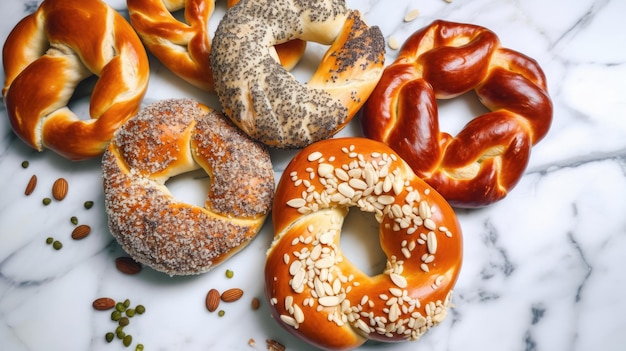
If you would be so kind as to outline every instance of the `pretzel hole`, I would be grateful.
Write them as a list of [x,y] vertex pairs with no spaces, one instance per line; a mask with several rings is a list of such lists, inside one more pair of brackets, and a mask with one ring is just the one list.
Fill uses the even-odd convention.
[[457,135],[464,127],[467,123],[476,117],[489,112],[489,111],[480,101],[474,90],[472,90],[457,97],[449,99],[438,99],[437,101],[439,118],[439,130],[447,133],[453,136]]
[[340,238],[340,246],[345,257],[361,271],[371,277],[381,274],[386,267],[387,258],[380,245],[379,232],[380,225],[376,220],[373,214],[361,211],[353,207],[345,217]]
[[306,84],[311,78],[321,63],[323,57],[330,46],[320,44],[315,42],[307,42],[304,53],[301,59],[291,71],[295,79],[302,84]]
[[206,199],[210,188],[211,182],[210,178],[202,168],[197,170],[191,171],[169,178],[166,182],[165,185],[170,192],[171,192],[175,199],[181,202],[198,206],[204,208]]
[[90,109],[90,101],[91,95],[98,80],[98,77],[95,75],[91,75],[80,82],[76,87],[67,104],[67,107],[74,112],[75,115],[82,120],[91,120]]

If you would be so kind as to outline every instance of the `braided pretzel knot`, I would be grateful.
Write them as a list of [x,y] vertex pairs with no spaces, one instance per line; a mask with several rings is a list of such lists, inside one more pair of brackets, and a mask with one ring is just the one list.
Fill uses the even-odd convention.
[[[419,178],[403,160],[385,144],[366,138],[335,138],[317,142],[303,149],[287,166],[277,187],[273,207],[274,242],[268,252],[265,271],[266,292],[273,315],[286,329],[315,346],[329,350],[345,350],[357,347],[369,339],[390,342],[416,339],[445,318],[449,305],[451,291],[459,274],[462,258],[462,234],[456,215],[445,199]],[[381,247],[388,259],[385,272],[374,276],[366,275],[345,258],[339,244],[343,220],[351,206],[373,214],[380,225],[379,231]]]
[[[195,86],[210,92],[214,92],[213,75],[209,61],[209,55],[211,48],[211,41],[208,31],[209,21],[215,10],[215,0],[128,0],[127,5],[129,10],[131,22],[149,51],[170,70],[181,78]],[[277,59],[288,71],[295,66],[302,56],[306,47],[306,41],[295,40],[278,45],[273,53],[277,55]],[[185,22],[178,20],[172,13],[184,9]],[[228,0],[227,7],[231,8],[240,0]]]
[[[117,128],[137,112],[146,90],[149,77],[149,66],[145,49],[130,24],[103,1],[63,0],[45,0],[36,11],[19,22],[7,38],[3,50],[4,67],[6,76],[3,94],[11,125],[18,136],[30,146],[40,151],[48,147],[68,159],[79,160],[101,155]],[[77,85],[92,74],[99,77],[92,92],[90,103],[90,120],[82,120],[67,107],[69,101]]]
[[[502,199],[519,181],[527,165],[532,147],[547,134],[552,118],[552,104],[548,94],[544,73],[534,60],[518,52],[501,47],[499,40],[492,31],[479,26],[441,21],[436,21],[411,36],[400,50],[398,58],[386,70],[363,110],[362,126],[365,136],[387,143],[411,165],[415,172],[445,197],[455,207],[481,207]],[[451,99],[473,89],[482,103],[491,111],[473,119],[455,136],[440,131],[436,99]]]

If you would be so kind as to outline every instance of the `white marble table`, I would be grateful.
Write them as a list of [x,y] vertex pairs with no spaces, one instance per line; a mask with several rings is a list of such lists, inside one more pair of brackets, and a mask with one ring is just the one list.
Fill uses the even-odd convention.
[[[533,149],[530,163],[519,185],[503,201],[483,209],[457,211],[465,236],[464,263],[453,299],[455,307],[445,322],[415,343],[389,344],[366,343],[361,350],[585,351],[590,350],[616,351],[626,349],[626,229],[626,41],[621,30],[626,0],[543,1],[445,0],[351,0],[347,4],[364,12],[369,23],[379,26],[386,38],[393,36],[401,40],[436,18],[479,24],[496,31],[504,45],[535,58],[545,71],[554,105],[554,120],[548,136]],[[147,268],[134,277],[118,273],[113,260],[123,253],[108,231],[104,212],[99,159],[74,164],[48,151],[39,154],[25,146],[11,131],[3,104],[0,110],[0,350],[126,350],[119,340],[107,345],[103,334],[115,328],[106,312],[95,312],[90,305],[96,297],[107,296],[145,305],[148,312],[134,318],[126,330],[148,350],[264,350],[266,339],[275,339],[291,350],[312,350],[284,331],[270,317],[266,302],[255,312],[248,306],[252,296],[263,297],[262,272],[265,252],[272,237],[270,221],[247,249],[207,274],[191,277],[170,277]],[[153,60],[152,75],[145,102],[172,97],[190,97],[216,107],[216,99],[181,81]],[[368,228],[372,235],[361,241],[351,234],[356,225],[344,232],[342,246],[362,268],[375,272],[382,258],[361,252],[375,244],[375,229]],[[3,0],[0,15],[0,39],[1,43],[18,20],[37,7],[39,0]],[[244,299],[222,307],[224,316],[208,312],[203,305],[206,292],[211,288],[243,287]],[[442,123],[449,129],[460,128],[472,115],[471,102],[460,98],[442,108]],[[182,198],[201,203],[203,184],[194,175],[173,180],[169,189]],[[41,199],[49,195],[51,184],[58,177],[66,177],[71,185],[67,199],[43,207]],[[94,229],[82,242],[70,239],[72,215]],[[272,151],[277,178],[293,153]],[[24,197],[24,189],[32,173],[39,176],[39,184],[32,196]],[[358,120],[353,121],[340,135],[360,135]],[[58,252],[44,242],[50,235],[65,244]],[[413,22],[403,23],[404,14],[418,8],[421,15]],[[109,0],[110,4],[126,16],[124,0]],[[372,224],[371,219],[355,213],[348,221]],[[87,108],[84,99],[75,102],[76,111]],[[396,56],[394,50],[387,50],[388,63]],[[83,209],[84,201],[95,202],[90,210]],[[225,278],[226,269],[234,271],[234,278]],[[20,164],[26,159],[31,165],[25,170]],[[226,6],[219,0],[218,11]]]

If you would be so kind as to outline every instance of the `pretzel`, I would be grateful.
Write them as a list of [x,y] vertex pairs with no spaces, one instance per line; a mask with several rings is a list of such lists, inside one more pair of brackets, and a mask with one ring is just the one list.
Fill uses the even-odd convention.
[[[48,148],[69,159],[81,160],[101,155],[116,129],[138,111],[147,87],[149,76],[149,66],[145,49],[130,24],[113,9],[102,1],[64,0],[45,0],[35,12],[21,20],[8,36],[3,49],[5,84],[2,92],[11,125],[16,134],[27,144],[39,151]],[[91,119],[82,120],[67,106],[77,85],[83,80],[94,75],[98,77],[91,96],[89,112]]]
[[[382,73],[384,62],[384,40],[378,27],[369,27],[358,12],[347,9],[344,1],[328,0],[311,2],[290,0],[277,2],[269,0],[243,0],[227,12],[216,31],[211,52],[211,64],[215,79],[216,92],[226,115],[238,126],[253,138],[270,146],[285,148],[298,148],[334,135],[350,121],[368,97]],[[272,58],[268,49],[273,45],[294,39],[311,41],[330,46],[307,84],[301,84]]]
[[[369,339],[387,342],[415,340],[444,319],[450,306],[451,291],[456,281],[462,261],[462,233],[456,215],[445,199],[419,178],[403,160],[385,144],[365,138],[335,138],[314,143],[297,154],[286,168],[277,186],[272,212],[274,239],[267,255],[265,270],[266,293],[273,317],[287,330],[315,346],[327,350],[346,350],[358,347]],[[368,276],[345,258],[339,244],[343,220],[351,207],[373,214],[380,225],[380,242],[387,259],[386,269],[378,275]]]
[[[552,107],[544,74],[536,61],[518,52],[502,47],[497,36],[490,30],[479,26],[438,20],[411,35],[400,50],[397,59],[387,67],[378,85],[363,109],[361,124],[365,136],[388,144],[409,163],[415,172],[445,197],[455,207],[483,207],[504,198],[519,181],[527,165],[532,147],[547,134],[552,120]],[[473,89],[489,112],[474,118],[455,137],[439,130],[437,99],[451,99]]]
[[[215,0],[127,0],[131,22],[149,51],[170,70],[181,78],[193,85],[210,92],[214,92],[213,76],[209,61],[209,53],[211,49],[211,40],[208,31],[209,21],[213,14],[215,7]],[[306,42],[297,40],[278,45],[275,51],[278,60],[284,65],[287,70],[291,70],[298,62],[302,56],[306,47]],[[172,13],[184,9],[184,22],[177,19]],[[227,7],[231,8],[240,0],[228,0]]]
[[[189,99],[170,99],[150,104],[120,128],[104,154],[102,162],[106,211],[110,230],[125,251],[138,262],[170,275],[188,275],[206,272],[244,248],[260,230],[269,212],[274,192],[274,175],[269,155],[265,148],[251,140],[221,114]],[[171,177],[201,168],[210,176],[210,187],[204,208],[177,200],[164,185]]]

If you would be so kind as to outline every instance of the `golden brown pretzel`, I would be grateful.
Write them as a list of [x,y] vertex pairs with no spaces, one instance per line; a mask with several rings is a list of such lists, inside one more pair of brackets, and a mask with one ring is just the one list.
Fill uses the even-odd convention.
[[[106,211],[111,232],[121,245],[135,260],[171,275],[187,275],[205,272],[243,249],[261,228],[269,212],[274,191],[274,174],[268,152],[263,146],[251,140],[221,114],[189,99],[173,99],[156,102],[143,109],[117,131],[103,157],[103,174]],[[164,185],[170,177],[201,168],[210,176],[211,184],[204,208],[177,200]]]
[[[101,155],[116,129],[138,111],[147,87],[149,76],[149,67],[146,52],[136,33],[126,20],[105,3],[99,0],[90,1],[76,0],[45,0],[36,11],[19,22],[6,40],[3,50],[4,67],[6,76],[3,94],[11,125],[18,136],[30,146],[40,151],[49,148],[69,159],[80,160]],[[91,119],[82,120],[69,109],[67,105],[77,85],[92,74],[99,77],[91,95],[90,106]]]
[[[374,88],[383,71],[384,59],[384,40],[378,27],[369,27],[358,12],[348,9],[343,1],[332,0],[314,1],[297,1],[243,0],[227,12],[216,31],[211,52],[211,64],[215,79],[215,89],[226,114],[232,121],[253,138],[271,146],[286,148],[297,148],[331,136],[343,128],[360,108]],[[294,39],[311,41],[330,46],[317,69],[307,84],[300,83],[271,57],[268,49],[274,45]]]
[[[149,51],[159,59],[167,68],[186,81],[200,88],[210,92],[214,92],[213,76],[209,61],[209,53],[211,49],[211,41],[208,31],[209,20],[213,14],[215,6],[215,0],[127,0],[131,23],[135,28]],[[306,47],[306,41],[295,40],[283,44],[275,49],[281,63],[288,70],[292,69],[300,59]],[[184,9],[185,22],[179,21],[172,13]],[[228,0],[227,7],[231,8],[240,0]]]
[[[518,52],[502,47],[497,37],[492,31],[479,26],[438,20],[410,36],[401,49],[397,59],[386,70],[363,110],[362,126],[365,136],[387,143],[406,160],[416,172],[446,198],[455,207],[481,207],[502,199],[518,182],[526,168],[532,147],[547,134],[552,120],[552,104],[548,93],[544,74],[536,61]],[[472,119],[455,137],[440,131],[436,99],[450,99],[473,89],[490,112]]]
[[[419,178],[403,160],[385,144],[366,138],[334,138],[314,143],[301,151],[286,168],[277,187],[272,212],[275,233],[272,245],[268,252],[265,273],[266,292],[273,316],[289,331],[316,346],[328,350],[347,350],[357,347],[369,339],[390,342],[417,339],[430,328],[440,323],[445,317],[449,306],[451,290],[457,278],[462,260],[462,232],[454,212],[445,199]],[[346,259],[339,244],[343,220],[351,206],[373,214],[380,224],[380,242],[387,259],[387,267],[383,273],[369,277]]]

